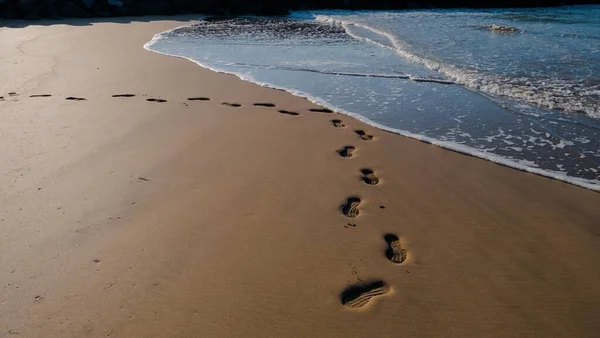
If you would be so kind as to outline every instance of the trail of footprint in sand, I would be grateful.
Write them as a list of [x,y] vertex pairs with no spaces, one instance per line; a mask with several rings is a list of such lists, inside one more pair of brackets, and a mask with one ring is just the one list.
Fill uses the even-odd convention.
[[400,239],[396,235],[392,234],[386,234],[383,239],[388,243],[388,248],[386,251],[386,256],[392,263],[399,264],[403,263],[407,257],[407,252],[402,246]]
[[345,216],[351,218],[356,218],[359,214],[360,212],[358,208],[361,202],[361,199],[357,197],[349,197],[347,200],[346,204],[342,207],[342,211]]
[[329,113],[333,113],[333,111],[329,109],[325,108],[312,108],[308,110],[312,112]]
[[295,116],[301,115],[299,113],[291,111],[283,110],[279,110],[278,112],[282,114],[290,115]]
[[342,293],[341,297],[341,301],[343,305],[347,307],[352,309],[356,309],[361,308],[368,304],[371,299],[378,296],[382,296],[390,292],[390,287],[386,285],[383,281],[378,281],[372,283],[352,286],[348,288]]
[[335,119],[331,120],[331,121],[335,128],[341,128],[345,127],[345,125],[342,120],[336,119]]
[[361,130],[355,130],[355,133],[359,135],[361,138],[362,139],[366,141],[370,141],[373,140],[374,137],[373,136],[366,133],[365,131]]
[[356,148],[353,146],[345,146],[339,150],[338,151],[338,152],[342,157],[349,158],[353,156],[353,153]]
[[361,172],[363,175],[361,178],[364,182],[370,185],[375,185],[379,183],[379,179],[375,174],[373,170],[365,168],[366,169],[362,169]]
[[256,106],[269,107],[273,108],[271,107],[276,107],[276,105],[272,103],[255,103],[252,105]]

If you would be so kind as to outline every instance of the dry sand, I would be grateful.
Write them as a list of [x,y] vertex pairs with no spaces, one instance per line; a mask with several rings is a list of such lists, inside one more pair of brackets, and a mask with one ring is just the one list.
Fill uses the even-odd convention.
[[[600,194],[577,187],[511,169],[383,132],[343,115],[311,112],[314,104],[283,92],[267,89],[203,69],[188,61],[151,53],[141,48],[155,33],[189,22],[190,16],[177,21],[151,17],[116,23],[66,21],[57,24],[0,29],[0,145],[0,337],[164,337],[599,337],[600,327]],[[347,299],[346,288],[376,282],[370,302],[368,294],[358,300]],[[374,186],[361,181],[361,169],[372,169],[380,181]],[[356,208],[341,208],[351,196],[361,199],[356,219],[343,215],[356,213]],[[353,156],[345,159],[336,151],[346,146],[354,146]],[[375,137],[371,142],[361,139],[354,130],[363,130]],[[341,119],[346,127],[336,128],[330,120]],[[274,108],[252,105],[258,102],[274,103]],[[187,101],[201,95],[210,101]],[[221,102],[238,103],[241,107],[224,106]],[[279,114],[280,108],[300,115]],[[135,97],[111,97],[116,94],[131,94]],[[167,102],[147,102],[154,97]]]

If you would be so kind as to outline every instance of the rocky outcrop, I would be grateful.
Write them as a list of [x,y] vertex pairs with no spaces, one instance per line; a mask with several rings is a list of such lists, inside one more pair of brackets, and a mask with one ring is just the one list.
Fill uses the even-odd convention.
[[191,13],[200,13],[222,15],[254,14],[259,15],[286,15],[290,10],[307,9],[401,9],[466,7],[473,8],[558,6],[572,4],[599,4],[600,0],[472,0],[0,0],[0,19],[25,19],[32,20],[44,18],[63,18],[150,15],[167,15]]

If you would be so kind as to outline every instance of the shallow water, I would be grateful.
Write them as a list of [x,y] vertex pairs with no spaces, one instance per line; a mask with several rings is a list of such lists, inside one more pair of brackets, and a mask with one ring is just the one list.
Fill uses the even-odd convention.
[[[596,118],[600,117],[600,6],[577,6],[564,8],[513,10],[471,11],[420,11],[381,13],[367,12],[356,14],[325,14],[317,16],[317,20],[341,24],[350,30],[358,28],[386,36],[400,55],[437,71],[449,78],[470,88],[530,103],[545,108],[557,109],[567,112],[585,114]],[[364,37],[360,31],[357,36]]]
[[235,74],[246,80],[286,90],[356,117],[375,126],[499,163],[566,181],[600,191],[600,121],[592,117],[598,116],[600,60],[600,44],[596,39],[600,34],[600,6],[586,6],[558,9],[503,11],[314,12],[296,13],[289,18],[242,18],[223,20],[209,20],[159,34],[145,46],[153,51],[187,58],[214,70]]

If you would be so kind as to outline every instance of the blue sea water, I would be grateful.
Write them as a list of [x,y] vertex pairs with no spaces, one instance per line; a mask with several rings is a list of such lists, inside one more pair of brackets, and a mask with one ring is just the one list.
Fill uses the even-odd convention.
[[548,9],[368,11],[352,12],[339,11],[295,12],[290,17],[268,18],[247,17],[228,19],[204,19],[194,24],[158,34],[145,46],[152,51],[186,58],[213,70],[234,74],[245,80],[286,90],[360,119],[377,127],[502,164],[600,191],[600,6],[574,6]]

